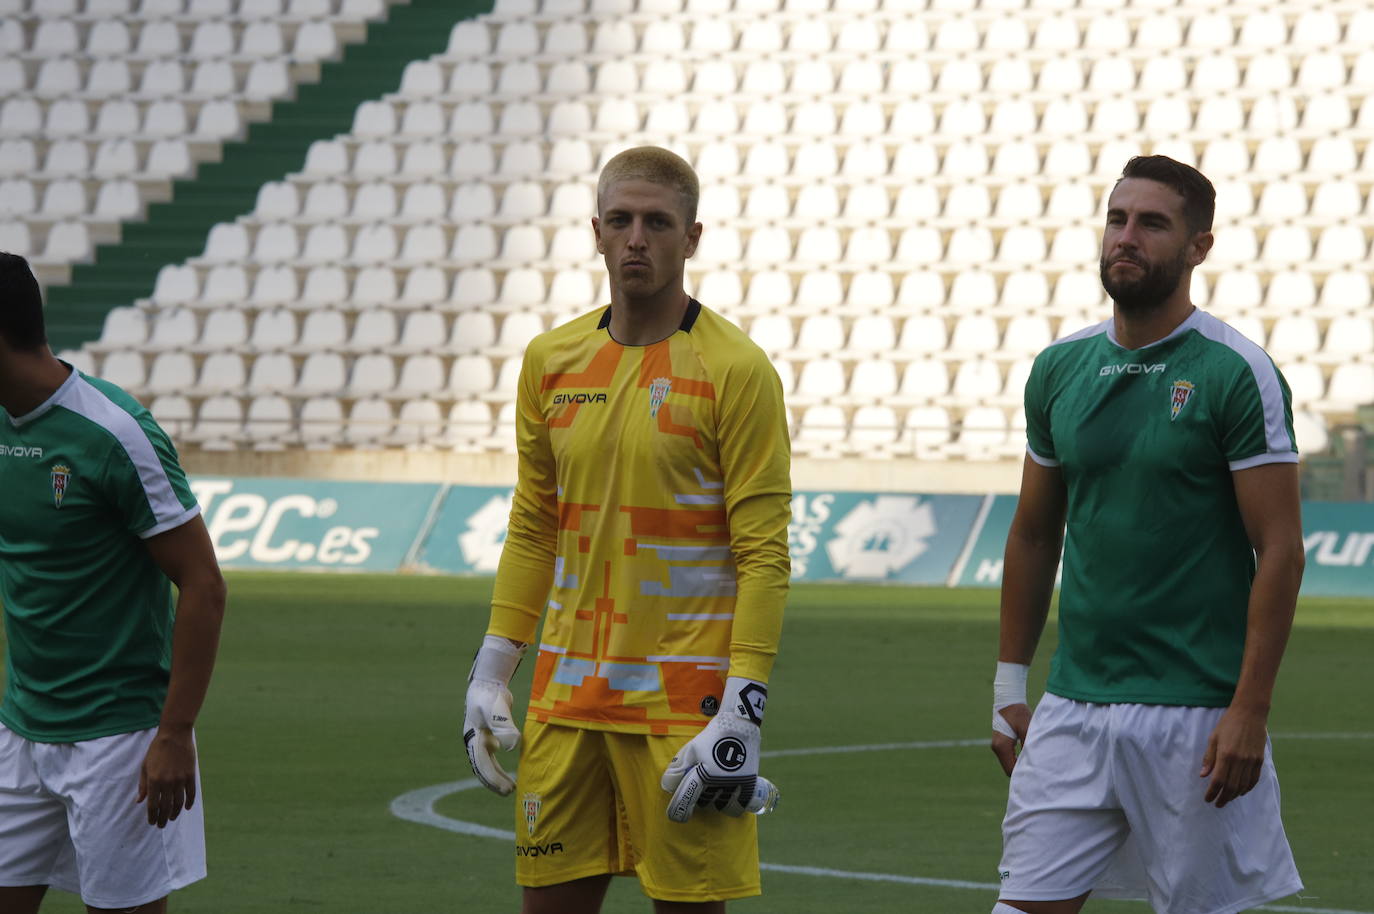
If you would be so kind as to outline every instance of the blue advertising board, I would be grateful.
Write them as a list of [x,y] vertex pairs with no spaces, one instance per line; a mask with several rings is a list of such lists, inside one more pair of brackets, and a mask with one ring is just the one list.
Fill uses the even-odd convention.
[[200,503],[213,546],[221,565],[227,568],[258,568],[395,571],[403,565],[427,520],[442,487],[432,483],[378,483],[269,478],[192,477],[189,485]]
[[[513,493],[509,487],[252,478],[193,477],[190,486],[200,502],[218,559],[227,568],[395,571],[405,569],[454,574],[494,574],[500,560]],[[794,493],[789,536],[794,581],[866,581],[995,588],[1001,585],[1003,550],[1016,505],[1016,496],[806,491]],[[1311,502],[1303,506],[1307,568],[1302,589],[1305,595],[1374,596],[1374,504]]]

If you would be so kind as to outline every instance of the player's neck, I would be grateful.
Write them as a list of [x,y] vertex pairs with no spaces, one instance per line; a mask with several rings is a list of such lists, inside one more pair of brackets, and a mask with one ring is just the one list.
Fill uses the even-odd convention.
[[35,351],[18,351],[5,348],[0,359],[0,406],[12,417],[24,416],[46,402],[70,376],[70,370],[52,354],[46,345]]
[[1168,336],[1196,311],[1185,289],[1180,289],[1182,293],[1171,297],[1157,307],[1142,313],[1125,311],[1118,305],[1114,305],[1114,331],[1116,342],[1122,347],[1129,350],[1139,349],[1157,342]]
[[689,297],[680,286],[671,287],[649,298],[629,298],[612,288],[611,316],[608,329],[612,338],[623,345],[642,346],[659,342],[671,336],[680,326],[689,303]]

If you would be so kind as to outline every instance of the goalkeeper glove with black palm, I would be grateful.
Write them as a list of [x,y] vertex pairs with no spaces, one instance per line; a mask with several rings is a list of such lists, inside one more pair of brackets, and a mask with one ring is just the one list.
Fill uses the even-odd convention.
[[704,729],[681,749],[667,767],[661,779],[662,788],[673,793],[667,809],[668,818],[676,822],[688,822],[697,808],[711,808],[730,816],[738,816],[749,811],[759,773],[760,727],[766,701],[767,687],[757,681],[731,676],[727,680],[720,710]]

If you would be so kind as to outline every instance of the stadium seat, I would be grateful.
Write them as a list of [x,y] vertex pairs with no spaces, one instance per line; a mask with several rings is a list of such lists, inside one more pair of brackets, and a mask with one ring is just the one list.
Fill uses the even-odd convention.
[[859,457],[884,457],[890,455],[899,435],[899,428],[895,412],[889,405],[864,404],[856,409],[851,419],[848,443],[850,452]]
[[295,392],[297,377],[292,357],[286,352],[259,354],[252,362],[245,388],[247,393],[254,395],[271,394],[291,394]]
[[487,404],[478,400],[462,400],[453,404],[449,411],[442,442],[460,452],[470,453],[482,451],[486,442],[492,435],[492,418],[490,408]]
[[148,333],[148,325],[145,311],[135,307],[122,306],[113,308],[105,316],[100,337],[94,347],[102,350],[111,349],[124,349],[135,350],[146,341]]
[[356,400],[348,411],[348,416],[344,424],[342,437],[344,442],[353,448],[368,449],[380,447],[393,435],[395,415],[391,406],[386,400],[377,397]]
[[207,399],[200,404],[194,424],[184,434],[187,439],[196,443],[204,450],[229,450],[235,448],[243,436],[243,409],[238,397],[227,395],[216,395]]
[[851,375],[846,400],[850,405],[858,406],[868,403],[883,402],[898,392],[898,372],[895,364],[890,360],[874,356],[855,363]]
[[496,380],[492,365],[491,359],[484,355],[474,353],[467,355],[461,355],[451,364],[446,393],[458,397],[483,396],[492,390]]
[[846,439],[847,435],[844,411],[841,407],[833,405],[811,405],[802,410],[794,445],[798,453],[808,456],[835,456],[839,445]]
[[[483,179],[496,173],[496,158],[493,148],[489,143],[479,140],[467,140],[458,143],[455,147],[449,172],[454,178],[465,182],[471,179]],[[471,187],[481,187],[486,185],[474,182]],[[589,118],[585,130],[590,130]]]
[[236,395],[244,388],[247,378],[247,370],[242,356],[236,352],[228,351],[217,351],[209,354],[201,365],[194,392],[202,396]]
[[775,269],[756,271],[750,278],[747,292],[742,303],[747,311],[754,313],[760,313],[788,307],[794,302],[795,292],[788,272]]
[[793,398],[797,405],[806,405],[842,395],[847,387],[844,366],[836,358],[822,357],[805,362],[798,377],[796,392]]
[[1315,256],[1316,260],[1343,266],[1352,266],[1364,260],[1367,252],[1367,242],[1363,231],[1359,225],[1351,223],[1333,223],[1323,227],[1316,246]]
[[1271,329],[1266,349],[1275,360],[1282,360],[1305,357],[1316,353],[1320,345],[1320,332],[1315,319],[1309,316],[1297,315],[1286,315],[1278,319]]
[[368,222],[387,221],[395,218],[399,207],[395,186],[388,182],[379,180],[370,182],[357,186],[351,195],[351,200],[344,202],[349,208],[348,217],[353,220]]
[[285,397],[278,395],[256,396],[250,401],[243,427],[243,433],[247,441],[256,450],[281,450],[294,441],[293,429],[294,417],[290,402]]
[[304,358],[297,384],[297,390],[304,395],[325,394],[336,394],[346,388],[347,368],[343,357],[340,353],[320,351],[311,353]]
[[1335,366],[1329,379],[1326,392],[1325,409],[1330,411],[1353,412],[1356,408],[1374,402],[1374,363],[1362,362],[1348,362]]
[[158,423],[174,441],[180,441],[191,427],[194,416],[194,412],[190,399],[184,396],[172,394],[154,397],[148,407]]
[[896,299],[896,291],[891,274],[881,269],[873,269],[853,274],[845,298],[845,305],[850,313],[858,312],[862,315],[856,320],[854,330],[860,334],[857,338],[851,336],[851,345],[871,348],[880,346],[879,341],[884,341],[881,348],[890,348],[896,341],[890,318],[884,314],[871,312],[884,312],[893,305]]
[[313,307],[305,316],[296,350],[308,352],[343,349],[346,345],[348,335],[345,317],[341,311],[326,307]]
[[309,398],[301,406],[299,417],[299,432],[303,446],[308,450],[331,450],[338,447],[342,441],[343,419],[342,404],[334,396],[322,395]]
[[900,443],[919,459],[943,459],[951,438],[951,424],[948,412],[943,406],[919,406],[908,410],[904,418]]

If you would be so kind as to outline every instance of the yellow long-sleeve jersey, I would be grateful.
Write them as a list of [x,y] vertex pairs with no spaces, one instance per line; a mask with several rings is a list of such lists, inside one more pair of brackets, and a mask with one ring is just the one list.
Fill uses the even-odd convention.
[[692,735],[714,714],[727,673],[767,682],[776,653],[789,580],[790,446],[781,384],[766,355],[738,328],[693,300],[672,337],[648,346],[625,346],[610,338],[608,306],[537,337],[526,350],[519,384],[516,421],[519,473],[506,541],[495,584],[489,633],[530,643],[544,615],[529,711],[536,719],[589,728],[655,734]]

